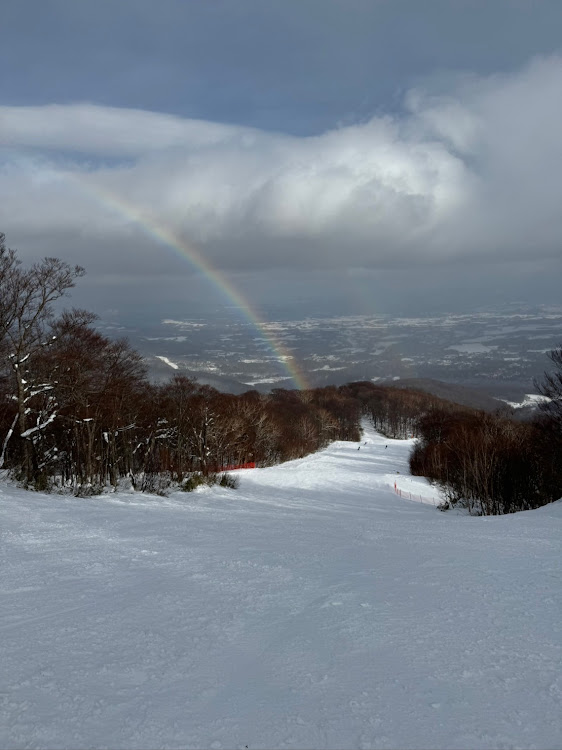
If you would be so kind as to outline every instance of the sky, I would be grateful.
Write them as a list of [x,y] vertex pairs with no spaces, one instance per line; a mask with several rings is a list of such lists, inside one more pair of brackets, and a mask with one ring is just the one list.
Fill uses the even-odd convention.
[[286,315],[387,312],[412,314],[508,303],[549,304],[558,303],[562,266],[562,135],[562,2],[553,1],[286,0],[3,0],[0,99],[0,229],[25,262],[50,254],[86,267],[87,274],[73,293],[73,302],[102,314],[135,318],[204,314],[220,304],[232,303],[232,290],[265,318],[272,309],[286,308]]

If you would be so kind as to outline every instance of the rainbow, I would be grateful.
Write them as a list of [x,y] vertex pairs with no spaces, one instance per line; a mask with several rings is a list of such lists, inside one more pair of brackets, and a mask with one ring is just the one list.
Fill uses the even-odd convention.
[[140,227],[145,233],[173,251],[180,257],[187,260],[196,271],[201,272],[211,285],[236,306],[247,320],[258,332],[261,338],[265,340],[276,360],[282,365],[288,376],[298,390],[307,390],[309,386],[304,375],[298,367],[293,356],[266,326],[250,303],[233,285],[226,277],[209,263],[192,245],[185,242],[167,227],[137,207],[110,191],[80,177],[74,173],[65,172],[62,176],[71,181],[85,193],[93,197],[104,206],[117,212]]

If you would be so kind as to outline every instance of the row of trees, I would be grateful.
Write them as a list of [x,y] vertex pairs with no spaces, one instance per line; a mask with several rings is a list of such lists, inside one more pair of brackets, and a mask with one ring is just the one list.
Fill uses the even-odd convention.
[[410,458],[411,474],[428,477],[442,486],[451,505],[462,504],[475,514],[494,515],[535,508],[560,498],[562,493],[562,346],[548,355],[555,368],[535,387],[546,398],[540,405],[543,414],[531,421],[522,422],[508,416],[503,408],[494,414],[465,407],[423,392],[378,385],[368,382],[353,383],[343,388],[344,392],[360,401],[364,412],[377,430],[392,438],[418,437]]
[[425,476],[436,481],[444,488],[450,504],[462,503],[473,514],[495,515],[536,508],[562,497],[562,433],[556,419],[547,414],[530,422],[519,422],[504,416],[466,409],[451,411],[434,409],[420,416],[418,423],[419,440],[410,457],[410,467],[412,474]]
[[389,438],[400,439],[418,436],[418,421],[421,414],[425,413],[429,410],[437,408],[443,411],[455,410],[456,406],[450,402],[422,391],[411,389],[400,389],[390,386],[377,385],[369,381],[350,383],[343,388],[346,393],[361,402],[363,412],[370,420],[376,430]]
[[[227,467],[251,462],[263,466],[302,456],[319,449],[335,439],[359,439],[359,412],[357,404],[341,395],[337,390],[303,392],[278,391],[267,396],[251,391],[240,396],[224,394],[179,375],[166,384],[157,386],[146,381],[139,358],[124,342],[112,342],[87,328],[74,332],[70,352],[62,335],[49,351],[46,372],[58,372],[48,391],[34,397],[36,412],[56,411],[56,418],[47,424],[42,415],[42,429],[12,441],[12,450],[8,452],[8,462],[26,482],[44,487],[52,478],[77,488],[92,485],[117,484],[122,477],[129,477],[136,488],[157,491],[171,481],[181,482],[191,472],[214,473]],[[31,474],[25,459],[25,446],[30,456]],[[3,421],[6,428],[11,415],[6,413]]]
[[149,383],[141,356],[124,340],[114,342],[94,329],[95,316],[81,309],[55,314],[55,304],[85,272],[51,257],[25,269],[0,235],[0,424],[1,436],[0,467],[10,468],[25,484],[44,488],[55,480],[76,488],[116,483],[126,475],[141,489],[152,489],[167,481],[181,481],[188,472],[197,471],[207,474],[227,466],[253,462],[262,466],[305,455],[336,439],[359,440],[360,403],[334,387],[302,392],[277,390],[266,396],[252,390],[241,396],[224,394],[179,375],[160,387]]
[[351,383],[343,388],[344,392],[361,402],[363,410],[377,430],[392,438],[418,437],[410,458],[411,474],[426,476],[442,486],[451,505],[462,504],[475,514],[495,515],[538,507],[562,497],[562,347],[551,352],[549,357],[556,369],[545,375],[544,380],[535,385],[545,398],[541,405],[542,414],[532,421],[522,422],[509,417],[502,408],[494,414],[465,407],[423,392],[378,385],[368,382]]

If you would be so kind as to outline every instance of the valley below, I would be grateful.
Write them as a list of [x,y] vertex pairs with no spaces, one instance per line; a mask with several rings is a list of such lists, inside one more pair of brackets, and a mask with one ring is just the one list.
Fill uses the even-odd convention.
[[[155,380],[167,379],[177,371],[227,392],[240,393],[252,388],[265,392],[275,388],[293,388],[299,385],[295,380],[295,371],[309,388],[361,380],[388,383],[406,381],[412,387],[431,379],[478,390],[484,399],[491,397],[518,404],[534,391],[533,380],[541,378],[548,365],[547,352],[559,345],[562,338],[562,307],[534,308],[511,305],[507,307],[465,314],[448,314],[420,317],[395,317],[387,315],[318,317],[311,316],[298,320],[268,319],[260,327],[240,318],[239,311],[218,309],[216,315],[203,318],[170,319],[134,325],[101,323],[100,328],[107,335],[128,337],[134,347],[143,354],[151,376]],[[473,393],[473,405],[482,407],[477,398]]]

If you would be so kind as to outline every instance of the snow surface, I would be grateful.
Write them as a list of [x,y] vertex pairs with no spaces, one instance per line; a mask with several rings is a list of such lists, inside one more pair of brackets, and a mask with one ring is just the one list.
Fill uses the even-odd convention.
[[159,359],[172,368],[176,370],[179,370],[179,366],[166,357],[162,356],[156,355],[156,358]]
[[514,402],[504,399],[497,399],[506,403],[514,409],[518,409],[527,407],[532,406],[537,406],[541,403],[547,402],[551,400],[550,398],[542,395],[536,394],[525,394],[523,401],[519,402]]
[[562,558],[561,551],[562,501],[538,510],[505,517],[473,518],[396,497],[392,484],[417,482],[424,495],[436,495],[426,483],[406,477],[410,441],[392,441],[368,432],[359,444],[339,442],[310,457],[273,468],[240,472],[241,488],[235,491],[217,487],[190,494],[176,493],[168,499],[129,493],[82,499],[29,493],[1,485],[0,747],[20,748],[181,748],[313,748],[457,748],[562,747]]

